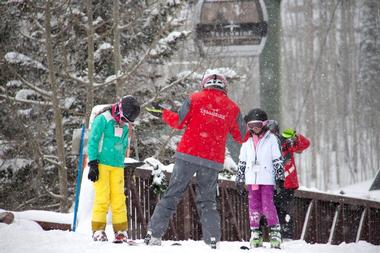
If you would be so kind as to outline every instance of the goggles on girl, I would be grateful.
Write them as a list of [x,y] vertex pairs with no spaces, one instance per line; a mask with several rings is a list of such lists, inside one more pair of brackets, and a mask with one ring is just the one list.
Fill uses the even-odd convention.
[[260,129],[264,127],[266,125],[267,121],[253,120],[254,121],[249,121],[247,124],[248,128],[251,129],[256,128],[260,128]]
[[131,122],[123,115],[122,105],[122,102],[120,100],[119,105],[119,111],[120,121],[122,121],[123,123],[127,123]]

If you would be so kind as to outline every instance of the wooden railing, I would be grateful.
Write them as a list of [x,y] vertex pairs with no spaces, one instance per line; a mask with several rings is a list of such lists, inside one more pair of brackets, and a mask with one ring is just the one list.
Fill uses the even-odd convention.
[[[301,239],[311,243],[325,243],[338,244],[342,242],[353,242],[364,240],[376,245],[380,245],[380,202],[351,198],[338,195],[333,195],[296,190],[293,212],[293,233],[294,239]],[[129,220],[129,234],[134,239],[140,239],[144,237],[147,231],[147,225],[159,197],[149,188],[151,184],[151,170],[137,169],[133,171],[126,170],[127,201]],[[249,229],[246,196],[241,196],[237,193],[234,182],[220,179],[218,186],[218,207],[221,217],[222,241],[234,241],[249,240]],[[171,220],[167,231],[163,239],[180,240],[192,239],[201,241],[201,228],[196,206],[195,182],[192,182],[178,206],[175,214]],[[171,174],[165,174],[169,178]]]

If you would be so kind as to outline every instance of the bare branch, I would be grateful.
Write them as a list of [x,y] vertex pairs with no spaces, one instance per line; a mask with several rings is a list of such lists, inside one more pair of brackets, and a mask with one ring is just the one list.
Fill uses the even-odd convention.
[[44,156],[43,159],[48,162],[54,165],[58,166],[62,165],[60,163],[54,160],[53,160],[46,156]]
[[25,79],[20,75],[17,73],[13,67],[10,67],[12,71],[17,77],[19,79],[27,86],[41,95],[50,99],[51,99],[52,94],[51,93],[41,89],[31,83]]
[[66,199],[64,197],[58,194],[56,194],[52,192],[47,189],[46,185],[42,184],[43,189],[49,194],[47,195],[49,195],[54,198],[60,199],[64,200],[62,199]]
[[15,102],[26,103],[38,105],[45,106],[52,106],[52,104],[51,102],[43,101],[28,100],[20,99],[13,97],[2,94],[0,94],[0,97],[8,99]]
[[[50,9],[52,12],[60,9],[65,5],[67,4],[72,0],[67,0],[65,1],[61,4],[55,7]],[[45,7],[44,6],[40,6],[35,3],[34,4],[32,0],[31,2],[33,3],[33,7],[38,10],[45,10]]]
[[37,41],[41,43],[44,43],[44,39],[38,39],[24,33],[20,30],[17,30],[18,33],[27,38],[30,40],[35,41]]
[[20,205],[15,208],[15,210],[19,210],[23,207],[29,204],[34,202],[43,197],[49,196],[47,194],[43,194],[43,195],[38,196],[34,198],[28,200],[24,202]]
[[[89,85],[89,83],[72,75],[68,72],[66,70],[65,73],[64,77],[67,77],[75,81],[85,85]],[[61,76],[59,73],[57,74]]]

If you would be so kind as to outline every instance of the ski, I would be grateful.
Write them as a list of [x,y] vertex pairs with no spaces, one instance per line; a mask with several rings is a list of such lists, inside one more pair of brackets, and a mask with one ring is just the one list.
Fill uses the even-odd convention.
[[114,241],[113,239],[113,243],[118,244],[122,244],[124,243],[129,245],[130,246],[136,246],[143,245],[143,243],[139,243],[133,240],[127,240],[127,241],[115,239]]
[[133,240],[128,240],[126,243],[130,246],[137,246],[145,244],[143,243],[139,243]]
[[275,249],[281,249],[281,247],[279,244],[278,247],[272,246],[271,247],[270,243],[266,242],[264,242],[262,246],[251,248],[249,246],[243,245],[239,248],[242,250],[249,250],[259,248]]

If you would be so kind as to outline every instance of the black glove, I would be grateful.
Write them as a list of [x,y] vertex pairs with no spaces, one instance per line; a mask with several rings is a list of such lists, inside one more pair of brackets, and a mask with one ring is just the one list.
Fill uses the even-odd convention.
[[92,160],[94,161],[90,161],[88,164],[90,168],[89,167],[88,179],[92,181],[93,182],[95,182],[99,179],[99,175],[98,162],[97,160]]
[[284,180],[276,180],[276,182],[275,189],[277,193],[280,193],[284,188]]
[[150,106],[146,107],[145,106],[146,111],[153,115],[153,116],[161,118],[162,113],[164,108],[160,105],[159,104],[158,102],[152,102]]
[[239,195],[243,195],[244,192],[246,188],[245,187],[245,183],[243,182],[236,182],[236,187],[238,191]]

